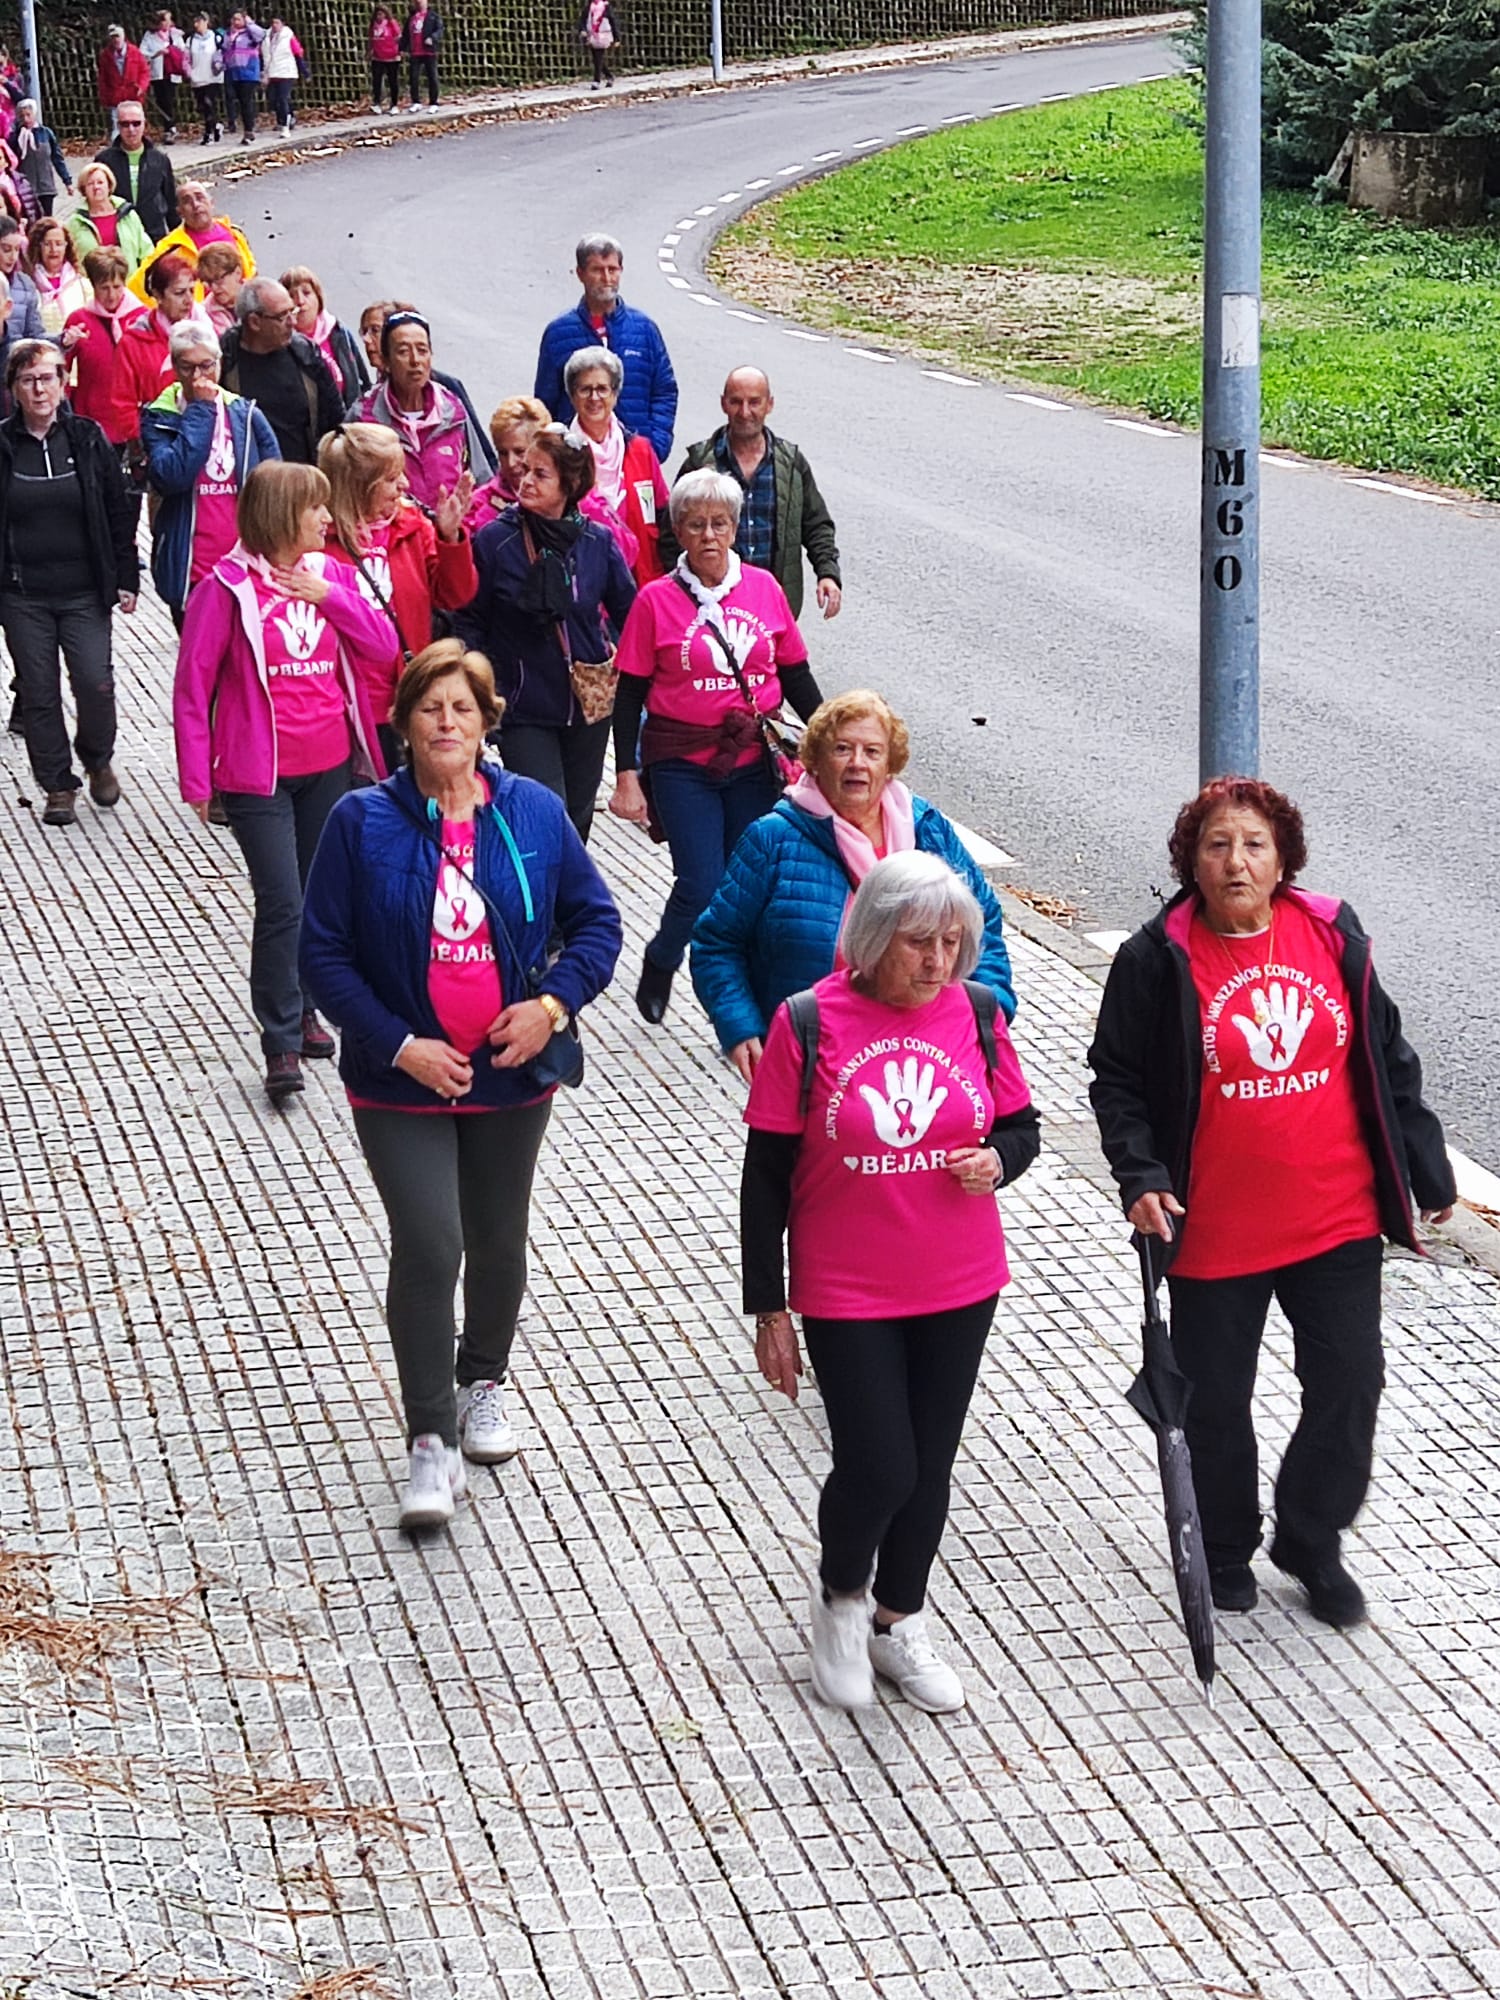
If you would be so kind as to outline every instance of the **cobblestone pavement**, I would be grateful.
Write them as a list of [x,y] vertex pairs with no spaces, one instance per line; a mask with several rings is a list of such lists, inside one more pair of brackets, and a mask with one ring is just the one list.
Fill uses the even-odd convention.
[[[1004,1205],[1014,1262],[963,1449],[934,1607],[973,1694],[967,1712],[939,1721],[890,1701],[853,1720],[810,1699],[801,1630],[815,1488],[826,1458],[817,1394],[790,1409],[760,1385],[734,1303],[738,1090],[686,1002],[653,1034],[628,1006],[638,952],[664,886],[660,858],[631,832],[602,824],[598,852],[628,914],[627,978],[589,1017],[591,1081],[555,1121],[537,1198],[533,1295],[517,1357],[521,1457],[475,1482],[451,1534],[409,1545],[392,1528],[403,1446],[381,1317],[382,1225],[334,1078],[321,1071],[285,1116],[266,1109],[245,993],[247,895],[235,850],[178,806],[169,763],[166,622],[150,602],[125,637],[124,804],[65,833],[43,830],[10,743],[1,804],[0,966],[9,1013],[0,1056],[0,1315],[9,1409],[0,1447],[0,1994],[631,2000],[679,1995],[960,2000],[964,1996],[1470,1996],[1500,1991],[1499,1606],[1492,1548],[1499,1490],[1500,1286],[1473,1267],[1389,1262],[1390,1384],[1376,1491],[1354,1548],[1375,1620],[1349,1638],[1314,1627],[1273,1575],[1256,1614],[1222,1622],[1218,1710],[1202,1703],[1179,1636],[1148,1437],[1122,1404],[1138,1336],[1127,1242],[1094,1160],[1080,1061],[1097,987],[1051,952],[1016,939],[1022,1053],[1047,1118],[1051,1152]],[[1264,1433],[1286,1433],[1294,1388],[1279,1342],[1263,1374]]]

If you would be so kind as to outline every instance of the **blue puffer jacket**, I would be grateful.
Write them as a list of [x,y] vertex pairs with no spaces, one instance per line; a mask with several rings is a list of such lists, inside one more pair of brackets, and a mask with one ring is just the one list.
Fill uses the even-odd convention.
[[[772,811],[751,824],[737,844],[716,894],[694,929],[690,961],[693,985],[726,1052],[749,1038],[764,1038],[775,1009],[791,994],[813,985],[833,970],[837,939],[850,893],[830,820],[813,816],[783,798]],[[985,921],[984,942],[973,977],[993,989],[1008,1022],[1017,1009],[1000,907],[994,893],[947,818],[932,804],[913,796],[916,848],[940,856],[976,895]]]
[[618,299],[601,335],[595,330],[584,302],[547,324],[541,339],[534,392],[558,421],[570,422],[575,414],[564,387],[564,365],[572,354],[586,347],[606,346],[623,365],[623,383],[615,412],[625,429],[646,434],[664,464],[671,450],[679,391],[664,340],[654,320]]
[[[158,593],[167,604],[181,611],[188,594],[199,475],[208,461],[213,441],[216,411],[212,402],[184,402],[182,387],[173,383],[142,411],[141,438],[149,457],[149,480],[152,490],[163,497],[153,525],[151,572]],[[269,423],[254,402],[224,391],[234,452],[234,485],[240,491],[248,474],[261,460],[281,458],[278,443]]]
[[[423,827],[431,823],[429,804],[405,769],[380,784],[353,791],[338,802],[325,827],[306,886],[301,929],[301,974],[316,1004],[342,1031],[340,1073],[354,1096],[394,1108],[433,1109],[441,1100],[392,1064],[406,1037],[445,1039],[428,993],[432,919],[440,849]],[[567,819],[562,802],[543,786],[485,762],[480,768],[492,798],[475,819],[475,879],[502,912],[514,946],[528,967],[547,967],[539,986],[576,1014],[608,985],[622,946],[621,921],[610,892]],[[475,1056],[473,1089],[463,1105],[495,1108],[524,1101],[535,1092],[521,1071],[493,1068],[485,1051]],[[524,975],[496,936],[494,940],[505,1005],[525,998]],[[546,966],[548,940],[555,924],[564,944],[556,962]]]

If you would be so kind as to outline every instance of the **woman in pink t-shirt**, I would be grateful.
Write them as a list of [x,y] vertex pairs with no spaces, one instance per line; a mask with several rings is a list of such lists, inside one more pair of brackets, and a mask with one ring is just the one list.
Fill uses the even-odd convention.
[[[779,582],[768,572],[743,563],[733,547],[744,495],[735,479],[707,467],[680,478],[669,500],[673,532],[684,551],[672,573],[648,583],[636,598],[623,628],[616,660],[620,676],[613,721],[617,782],[608,807],[615,816],[643,825],[655,819],[671,848],[675,879],[657,934],[646,947],[635,1001],[644,1020],[661,1022],[695,922],[712,898],[734,846],[746,828],[774,805],[784,779],[765,740],[765,722],[787,702],[805,722],[821,702],[800,631]],[[649,801],[640,774],[649,771]]]
[[829,1704],[850,1709],[874,1700],[872,1669],[894,1682],[909,1701],[933,1713],[963,1706],[963,1685],[932,1648],[924,1613],[928,1577],[946,1521],[949,1479],[999,1291],[1008,1278],[999,1214],[989,1196],[1022,1173],[1039,1151],[1039,1124],[992,990],[966,982],[978,961],[984,919],[970,890],[937,856],[908,851],[876,863],[853,896],[842,942],[847,966],[778,1008],[751,1088],[741,1200],[744,1309],[755,1315],[757,1364],[770,1384],[795,1399],[801,1366],[783,1272],[783,1239],[789,1237],[790,1305],[798,1311],[829,1421],[834,1462],[819,1504],[820,1566],[810,1591],[813,1689]]
[[352,570],[324,555],[330,521],[328,480],[316,468],[274,460],[257,464],[239,489],[237,545],[202,581],[187,600],[173,701],[181,795],[206,824],[211,796],[217,790],[248,866],[255,902],[250,974],[252,1008],[260,1025],[267,1096],[276,1104],[304,1088],[302,1057],[331,1057],[336,1051],[298,977],[298,950],[303,888],[324,823],[351,783],[385,775],[365,678],[387,663],[397,641],[391,622],[360,595]]

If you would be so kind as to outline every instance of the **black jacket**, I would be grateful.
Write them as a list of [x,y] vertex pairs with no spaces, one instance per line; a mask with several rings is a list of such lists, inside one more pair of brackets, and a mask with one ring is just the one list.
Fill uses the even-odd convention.
[[402,23],[399,47],[401,53],[410,57],[418,57],[435,54],[441,43],[443,32],[443,24],[436,8],[430,5],[425,8],[425,19],[423,33],[424,47],[413,47],[412,18],[409,12]]
[[[97,423],[62,408],[55,421],[67,438],[79,473],[87,520],[90,560],[102,606],[113,607],[119,592],[139,592],[140,567],[135,538],[138,508],[124,478],[117,453]],[[12,587],[12,562],[9,533],[15,440],[24,423],[18,412],[0,422],[0,570],[0,587]]]
[[[318,443],[326,435],[341,426],[345,416],[344,404],[333,376],[317,346],[302,334],[293,332],[288,349],[303,378],[307,409],[306,430],[298,436],[288,436],[277,426],[271,411],[261,402],[262,411],[273,424],[283,459],[316,465]],[[222,360],[220,378],[222,386],[237,394],[242,394],[239,366],[241,329],[236,325],[226,330],[220,341]]]
[[[156,243],[180,222],[174,171],[168,153],[148,139],[145,143],[134,204],[147,231]],[[115,141],[95,154],[95,160],[109,167],[115,178],[117,194],[129,202],[132,198],[129,162],[122,146]]]
[[[1196,893],[1186,889],[1122,946],[1111,967],[1088,1060],[1094,1073],[1089,1092],[1104,1148],[1127,1212],[1144,1193],[1171,1190],[1186,1207],[1201,1089],[1202,1041],[1198,1001],[1184,940]],[[1403,1036],[1399,1012],[1374,973],[1370,942],[1353,910],[1341,901],[1291,889],[1304,911],[1334,932],[1354,1025],[1350,1068],[1364,1135],[1373,1160],[1382,1230],[1391,1239],[1416,1250],[1411,1196],[1422,1209],[1441,1209],[1456,1200],[1456,1190],[1439,1120],[1422,1099],[1420,1061]]]

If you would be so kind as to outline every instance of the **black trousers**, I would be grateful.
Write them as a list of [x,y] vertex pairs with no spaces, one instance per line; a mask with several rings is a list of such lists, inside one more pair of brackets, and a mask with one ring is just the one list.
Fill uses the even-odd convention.
[[351,787],[351,765],[348,761],[325,772],[282,778],[270,796],[225,791],[222,802],[250,874],[254,903],[250,974],[251,1004],[260,1029],[264,1055],[300,1051],[302,1015],[314,1004],[303,992],[298,966],[303,889],[324,825],[335,804]]
[[372,59],[370,67],[372,107],[379,109],[383,89],[388,90],[390,106],[394,110],[397,106],[399,94],[399,61],[380,61]]
[[855,1321],[803,1316],[808,1356],[828,1415],[834,1463],[819,1500],[820,1576],[830,1593],[851,1595],[863,1589],[875,1564],[874,1591],[878,1605],[905,1615],[921,1609],[947,1517],[951,1474],[997,1299],[994,1294],[970,1306],[912,1317]]
[[223,121],[223,94],[221,85],[213,84],[207,86],[195,87],[193,94],[198,114],[206,141]]
[[506,768],[541,783],[565,801],[568,816],[582,840],[587,842],[611,730],[611,719],[607,717],[598,722],[558,728],[502,722],[500,740],[501,755]]
[[0,621],[15,670],[21,720],[31,768],[37,785],[45,792],[77,791],[83,782],[72,766],[62,695],[62,663],[66,662],[77,713],[77,728],[73,746],[86,773],[110,763],[114,753],[117,720],[112,658],[112,611],[91,595],[45,602],[17,592],[0,597]]
[[289,126],[292,120],[292,103],[294,79],[277,79],[266,82],[268,108],[274,124],[283,128]]
[[[527,1279],[526,1251],[533,1175],[551,1111],[551,1099],[533,1105],[468,1114],[359,1109],[354,1112],[356,1130],[388,1218],[392,1252],[387,1285],[387,1319],[401,1387],[409,1440],[435,1432],[451,1448],[457,1445],[455,1384],[504,1379]],[[464,1325],[455,1368],[454,1296],[463,1265]]]
[[176,130],[177,82],[175,78],[164,77],[151,83],[150,92],[161,122],[165,130]]
[[1261,1540],[1257,1452],[1251,1405],[1266,1314],[1274,1296],[1292,1325],[1295,1370],[1301,1386],[1301,1414],[1275,1482],[1277,1537],[1294,1552],[1313,1560],[1337,1552],[1340,1534],[1355,1520],[1369,1487],[1377,1415],[1384,1379],[1381,1321],[1382,1241],[1375,1237],[1350,1242],[1313,1258],[1254,1275],[1214,1280],[1169,1277],[1174,1354],[1193,1387],[1185,1425],[1207,1554],[1211,1567],[1248,1562]]
[[610,50],[590,44],[593,74],[593,80],[596,85],[605,80],[612,80],[612,73],[609,62]]
[[436,106],[438,100],[437,58],[433,55],[409,56],[409,84],[411,100],[414,107],[418,101],[420,81],[425,77],[429,104]]
[[259,97],[259,84],[254,81],[236,79],[226,84],[226,92],[231,105],[230,125],[232,130],[236,119],[244,135],[253,135],[257,120]]

